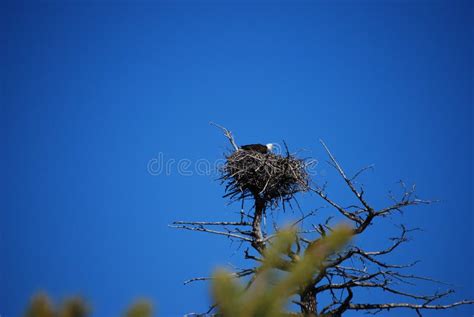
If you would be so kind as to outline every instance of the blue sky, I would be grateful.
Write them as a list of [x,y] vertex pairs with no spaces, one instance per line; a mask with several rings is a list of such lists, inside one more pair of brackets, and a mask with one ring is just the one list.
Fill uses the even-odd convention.
[[[417,184],[419,196],[441,200],[436,205],[411,209],[403,215],[378,223],[361,243],[380,243],[397,222],[425,229],[392,259],[399,262],[422,259],[413,271],[455,284],[458,292],[452,299],[473,298],[472,169],[473,6],[470,2],[391,1],[371,2],[228,2],[91,2],[72,1],[66,2],[3,2],[1,76],[2,182],[0,220],[0,316],[7,317],[19,316],[32,292],[44,289],[56,298],[80,292],[94,305],[94,316],[117,316],[133,298],[144,296],[156,302],[160,316],[179,316],[187,312],[204,311],[209,303],[207,283],[183,286],[182,282],[190,277],[210,274],[214,268],[231,262],[244,267],[240,251],[226,239],[167,228],[173,220],[203,220],[234,219],[238,207],[222,198],[224,188],[211,176],[182,176],[173,168],[170,175],[150,175],[146,164],[163,153],[165,159],[217,160],[229,146],[218,130],[207,124],[212,120],[233,130],[239,143],[286,141],[292,149],[319,160],[317,182],[329,181],[329,191],[343,202],[351,198],[328,166],[318,139],[323,138],[349,172],[373,163],[376,169],[364,177],[368,198],[378,207],[388,202],[385,195],[400,179]],[[449,312],[428,312],[426,316],[472,316],[473,306]],[[303,208],[310,209],[325,205],[314,196],[299,197]],[[392,298],[361,293],[359,300]],[[438,287],[420,286],[420,292]],[[279,217],[295,217],[299,214],[288,213]],[[406,315],[401,311],[392,316]]]

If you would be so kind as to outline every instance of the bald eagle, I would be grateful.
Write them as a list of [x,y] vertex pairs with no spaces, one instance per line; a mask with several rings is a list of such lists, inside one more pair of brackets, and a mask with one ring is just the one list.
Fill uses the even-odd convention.
[[271,143],[269,143],[265,145],[261,144],[254,144],[244,145],[239,148],[246,151],[253,151],[264,154],[271,152],[273,148],[273,144]]

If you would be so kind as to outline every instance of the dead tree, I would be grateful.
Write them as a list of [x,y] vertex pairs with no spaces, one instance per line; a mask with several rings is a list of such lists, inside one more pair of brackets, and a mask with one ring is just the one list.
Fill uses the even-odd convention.
[[[321,143],[329,158],[329,162],[343,180],[347,188],[354,196],[354,203],[350,207],[345,207],[331,198],[327,192],[325,186],[313,185],[306,170],[307,162],[289,153],[288,148],[285,155],[259,153],[240,150],[230,131],[221,126],[213,124],[222,130],[234,149],[232,153],[226,156],[227,161],[222,170],[221,180],[226,186],[226,197],[234,201],[250,201],[254,204],[249,212],[241,214],[241,219],[233,222],[176,221],[170,227],[219,235],[248,245],[243,254],[244,258],[254,262],[254,266],[233,273],[236,278],[250,277],[248,283],[252,283],[252,277],[262,259],[264,250],[279,229],[275,226],[267,233],[262,223],[267,209],[283,208],[294,200],[295,194],[303,192],[313,192],[337,213],[352,225],[353,236],[361,235],[370,228],[376,218],[383,218],[411,206],[433,203],[416,197],[414,186],[408,188],[402,183],[403,192],[400,197],[390,196],[393,202],[384,208],[375,208],[366,198],[363,189],[356,186],[356,179],[369,168],[362,168],[351,177],[347,174],[323,141]],[[326,259],[318,272],[307,285],[302,286],[295,294],[296,298],[293,302],[300,307],[300,315],[306,316],[337,317],[349,310],[363,311],[373,313],[395,309],[410,309],[421,317],[423,311],[448,309],[467,304],[474,304],[473,300],[464,300],[445,305],[437,304],[438,300],[453,293],[452,289],[430,294],[420,294],[408,292],[397,287],[401,283],[412,285],[417,281],[440,282],[430,278],[411,274],[406,271],[417,263],[395,264],[384,260],[384,256],[396,251],[401,245],[408,241],[408,236],[413,230],[401,225],[399,236],[389,239],[393,242],[383,250],[370,251],[353,244],[348,246],[341,252]],[[303,215],[291,225],[298,227],[297,245],[296,249],[289,250],[288,260],[280,263],[278,270],[286,271],[305,253],[318,243],[318,239],[308,237],[316,235],[323,237],[332,230],[331,217],[320,223],[311,223],[311,229],[301,227],[302,221],[311,222],[314,218],[314,211]],[[400,298],[401,302],[375,303],[357,303],[354,293],[359,289],[369,288],[384,291]],[[185,281],[185,284],[196,281],[209,280],[209,277],[199,277]],[[321,298],[330,298],[329,302],[317,301]]]

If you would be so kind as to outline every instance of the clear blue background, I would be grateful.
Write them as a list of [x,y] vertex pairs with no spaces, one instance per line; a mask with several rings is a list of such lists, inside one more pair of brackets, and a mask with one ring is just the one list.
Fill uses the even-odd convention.
[[[0,316],[7,317],[19,316],[32,293],[44,289],[56,298],[81,292],[92,302],[95,316],[117,316],[134,297],[145,296],[156,301],[160,316],[178,316],[191,311],[204,312],[209,304],[207,284],[181,285],[186,278],[210,274],[215,267],[231,262],[245,267],[237,247],[224,238],[170,229],[166,226],[174,220],[202,220],[235,219],[239,205],[227,205],[215,176],[182,176],[173,167],[170,175],[149,175],[147,163],[163,153],[165,159],[217,160],[229,146],[218,130],[208,125],[210,119],[232,129],[239,143],[286,141],[292,150],[307,149],[301,154],[321,160],[315,182],[329,181],[329,192],[346,203],[351,197],[326,163],[318,138],[323,138],[349,172],[371,163],[377,167],[363,178],[369,199],[376,206],[387,204],[386,193],[400,179],[417,184],[421,197],[442,200],[429,207],[412,208],[402,216],[378,222],[360,242],[369,246],[381,243],[397,222],[425,229],[392,259],[399,263],[421,258],[422,262],[412,271],[454,283],[458,292],[453,299],[473,298],[472,137],[473,6],[471,1],[419,2],[278,2],[228,4],[184,2],[141,3],[77,2],[4,2],[1,6],[2,36],[1,77],[2,181],[0,219]],[[429,312],[425,316],[472,316],[474,307],[462,307],[455,311]],[[356,301],[391,300],[390,295],[373,292],[355,297]],[[302,208],[306,210],[324,205],[316,196],[300,197]],[[414,312],[397,311],[392,316],[404,316]],[[279,218],[296,217],[299,213],[287,213]],[[438,289],[422,285],[419,292]]]

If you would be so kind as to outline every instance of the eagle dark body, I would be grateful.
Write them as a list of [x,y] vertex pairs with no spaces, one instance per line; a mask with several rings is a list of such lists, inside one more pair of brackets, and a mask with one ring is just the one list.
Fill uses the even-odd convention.
[[251,144],[247,145],[244,145],[240,147],[242,150],[249,151],[254,151],[260,153],[265,154],[269,152],[269,150],[267,146],[262,144]]

